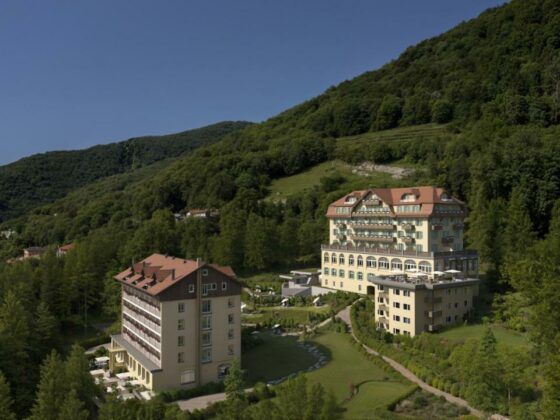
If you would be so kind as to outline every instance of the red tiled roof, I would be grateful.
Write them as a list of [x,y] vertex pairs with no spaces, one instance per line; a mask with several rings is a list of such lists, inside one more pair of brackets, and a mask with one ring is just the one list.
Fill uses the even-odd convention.
[[189,260],[158,254],[154,254],[141,261],[133,265],[115,276],[115,280],[122,282],[144,291],[152,295],[156,295],[190,274],[205,266],[209,266],[229,277],[235,278],[235,274],[232,268],[228,266],[222,266],[215,264],[210,264],[198,263],[194,260]]
[[59,247],[58,249],[63,252],[67,252],[74,248],[76,246],[72,243],[65,245]]
[[[386,204],[390,206],[401,205],[411,205],[418,204],[422,205],[420,213],[407,213],[406,216],[428,216],[432,214],[434,209],[434,204],[457,204],[464,206],[463,202],[453,197],[449,200],[442,199],[442,194],[447,193],[444,189],[431,186],[422,186],[418,187],[398,188],[375,188],[367,190],[358,191],[354,191],[330,204],[327,213],[327,217],[343,216],[336,213],[335,208],[340,207],[354,207],[360,204],[363,198],[367,197],[370,193],[374,194]],[[404,194],[414,194],[417,200],[411,201],[401,201]],[[353,197],[357,199],[352,203],[348,203],[347,200]]]

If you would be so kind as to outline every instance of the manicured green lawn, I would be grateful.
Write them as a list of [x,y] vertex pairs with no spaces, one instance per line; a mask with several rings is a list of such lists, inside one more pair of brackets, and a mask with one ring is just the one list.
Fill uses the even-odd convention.
[[315,358],[307,351],[297,346],[297,337],[289,336],[282,337],[265,332],[260,332],[259,337],[265,341],[258,346],[243,353],[242,356],[242,366],[247,372],[247,377],[249,386],[259,381],[266,382],[281,378],[307,368],[315,363]]
[[[496,338],[499,345],[516,346],[525,346],[529,345],[526,335],[516,331],[510,330],[498,325],[491,325],[491,328]],[[470,338],[481,338],[486,329],[486,325],[478,324],[476,325],[466,325],[455,327],[441,333],[441,336],[453,340],[464,340]]]
[[377,417],[373,411],[378,408],[386,406],[388,402],[401,395],[403,395],[410,391],[414,386],[405,384],[398,382],[389,382],[385,381],[381,382],[376,381],[363,384],[360,388],[360,392],[345,406],[347,410],[344,414],[344,418],[351,419],[372,419]]
[[246,314],[242,315],[242,320],[247,323],[262,323],[269,320],[291,319],[298,323],[307,323],[309,320],[309,315],[313,313],[327,313],[330,308],[327,304],[320,307],[309,306],[295,307],[284,307],[280,306],[270,307],[259,307],[258,310],[262,313],[250,314]]
[[350,342],[347,334],[329,332],[313,338],[313,342],[326,349],[331,360],[323,367],[307,374],[309,381],[321,383],[327,389],[331,390],[339,402],[344,401],[349,395],[349,382],[360,387],[357,395],[344,405],[346,409],[345,418],[366,418],[376,409],[385,405],[395,398],[408,392],[414,386],[397,382],[357,350]]

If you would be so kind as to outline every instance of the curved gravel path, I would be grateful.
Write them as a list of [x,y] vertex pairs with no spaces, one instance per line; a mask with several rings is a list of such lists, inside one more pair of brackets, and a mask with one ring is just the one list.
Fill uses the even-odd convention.
[[[352,305],[350,305],[337,314],[337,317],[347,324],[351,335],[355,341],[361,345],[368,353],[377,356],[381,356],[383,360],[387,363],[394,369],[406,378],[417,385],[424,390],[439,397],[442,396],[449,402],[456,405],[468,409],[471,414],[480,417],[484,417],[486,415],[479,410],[469,405],[467,401],[432,386],[423,381],[412,372],[402,365],[394,360],[377,352],[361,342],[353,332],[350,311]],[[498,414],[494,414],[489,418],[496,420],[508,420],[508,418]]]

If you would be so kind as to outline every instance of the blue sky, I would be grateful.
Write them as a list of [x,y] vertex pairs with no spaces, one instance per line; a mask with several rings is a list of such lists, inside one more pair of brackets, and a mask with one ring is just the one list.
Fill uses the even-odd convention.
[[460,22],[474,17],[487,8],[502,4],[503,0],[246,0],[85,1],[63,0],[0,0],[0,165],[30,154],[52,150],[75,149],[141,135],[175,132],[224,120],[262,121],[345,80],[380,66],[399,55],[406,47],[451,28]]

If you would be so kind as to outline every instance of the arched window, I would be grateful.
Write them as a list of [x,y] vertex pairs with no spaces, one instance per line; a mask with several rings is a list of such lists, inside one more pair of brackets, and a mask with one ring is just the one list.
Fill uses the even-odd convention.
[[331,270],[331,274],[332,276],[336,276],[337,272],[336,269],[332,268]]
[[360,254],[357,258],[357,265],[358,267],[362,267],[363,265],[363,258]]
[[326,251],[326,253],[324,253],[324,262],[327,263],[329,262],[329,255]]
[[383,257],[380,257],[378,261],[378,265],[379,269],[388,270],[389,270],[389,262],[387,258]]
[[350,254],[348,258],[349,260],[349,265],[353,266],[354,264],[354,258],[353,254]]
[[370,256],[366,258],[366,266],[370,268],[375,268],[376,266],[376,259],[374,257]]
[[336,258],[336,254],[334,253],[332,254],[331,255],[331,263],[336,263],[337,259]]
[[425,261],[420,261],[418,265],[418,269],[422,272],[427,273],[431,273],[432,271],[432,266],[429,262]]
[[391,260],[391,270],[396,271],[402,271],[403,269],[403,265],[401,260],[397,258],[395,258]]
[[408,271],[416,270],[417,267],[415,261],[411,260],[407,260],[404,262],[405,266],[405,270]]
[[339,254],[339,264],[344,264],[345,262],[344,254]]
[[344,270],[340,269],[342,270],[339,270],[339,276],[340,278],[344,278],[345,277],[345,273]]

